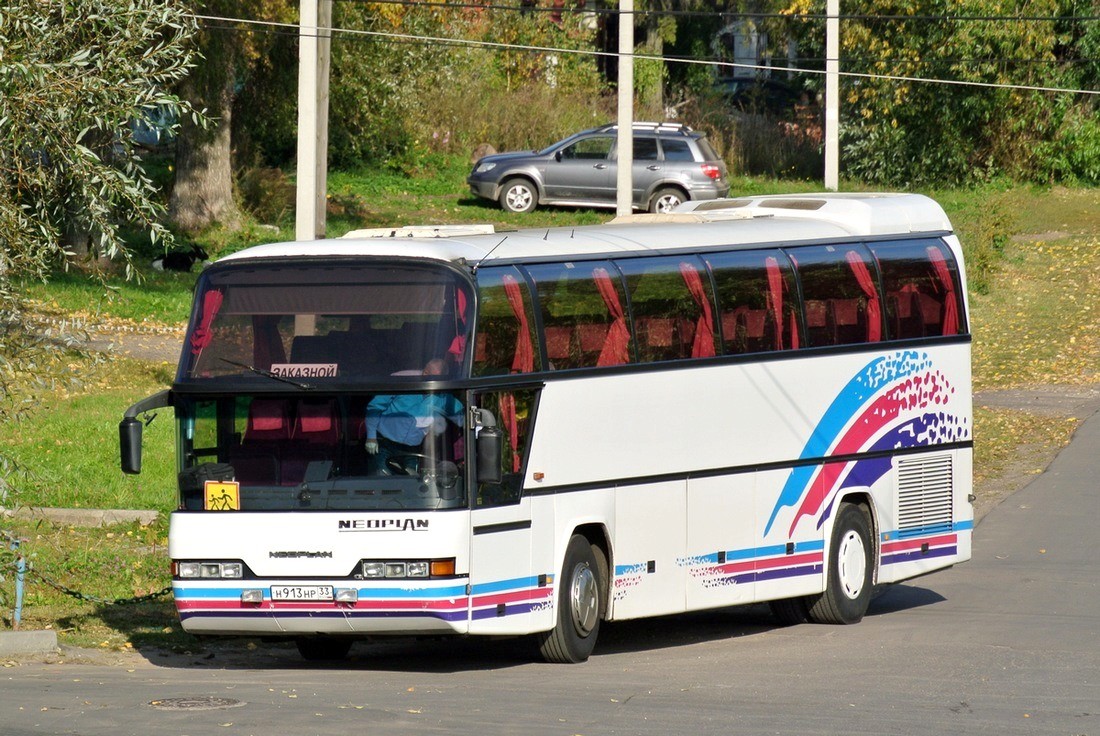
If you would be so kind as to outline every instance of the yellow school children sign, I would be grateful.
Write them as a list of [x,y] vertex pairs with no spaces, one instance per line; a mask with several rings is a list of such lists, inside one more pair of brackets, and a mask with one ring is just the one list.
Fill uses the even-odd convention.
[[204,486],[204,509],[210,511],[233,511],[240,510],[240,502],[239,483],[232,481],[227,482],[221,481],[205,481]]

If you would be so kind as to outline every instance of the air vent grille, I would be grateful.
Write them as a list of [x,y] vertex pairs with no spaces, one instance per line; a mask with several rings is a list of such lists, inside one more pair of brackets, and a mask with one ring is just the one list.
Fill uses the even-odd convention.
[[913,536],[952,530],[953,517],[953,457],[949,455],[898,461],[898,529],[901,536]]

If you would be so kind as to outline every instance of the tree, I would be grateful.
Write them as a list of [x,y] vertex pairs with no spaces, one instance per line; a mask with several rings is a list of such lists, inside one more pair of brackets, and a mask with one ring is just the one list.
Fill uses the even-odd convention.
[[169,91],[195,63],[189,40],[196,29],[178,0],[10,0],[0,12],[0,178],[0,240],[7,245],[0,255],[0,290],[9,295],[12,275],[27,273],[40,275],[66,254],[62,245],[64,233],[88,232],[87,254],[129,260],[119,233],[122,226],[138,226],[155,240],[166,235],[154,186],[145,175],[131,136],[131,124],[158,107],[186,115],[190,108]]
[[[189,115],[189,108],[167,91],[186,75],[195,60],[189,42],[195,27],[177,0],[8,0],[0,10],[0,244],[0,425],[9,422],[15,409],[10,403],[10,382],[19,374],[44,377],[43,352],[56,345],[28,326],[16,285],[19,277],[46,277],[51,267],[76,254],[65,249],[64,232],[90,234],[80,245],[89,255],[122,260],[129,271],[129,254],[119,232],[122,227],[142,229],[153,239],[170,237],[159,220],[164,212],[135,152],[130,125],[155,108],[171,109],[178,115]],[[4,490],[4,459],[0,456],[0,497]]]
[[[206,127],[184,120],[177,141],[175,179],[168,206],[172,222],[183,231],[196,232],[218,223],[234,226],[240,217],[233,197],[232,122],[233,104],[241,84],[247,80],[249,65],[265,54],[278,37],[228,20],[203,22],[196,44],[205,61],[182,82],[178,90],[179,96],[190,101],[195,108],[204,110],[214,123]],[[197,14],[226,19],[242,18],[286,22],[297,21],[297,4],[283,0],[202,0],[193,3]]]
[[[1085,0],[1031,0],[1015,11],[994,0],[922,0],[901,5],[893,0],[866,0],[856,17],[841,18],[841,71],[868,73],[881,76],[841,80],[842,168],[845,174],[879,185],[908,186],[932,182],[964,183],[1000,174],[1040,180],[1056,178],[1100,180],[1100,126],[1089,103],[1068,95],[1016,89],[942,84],[898,78],[915,78],[1009,85],[1060,87],[1095,84],[1095,66],[1089,63],[1089,41],[1096,38],[1092,25],[1074,21],[1074,14],[1087,14]],[[808,58],[823,58],[824,35],[820,1],[792,0],[784,12],[817,18],[800,26],[799,54]]]

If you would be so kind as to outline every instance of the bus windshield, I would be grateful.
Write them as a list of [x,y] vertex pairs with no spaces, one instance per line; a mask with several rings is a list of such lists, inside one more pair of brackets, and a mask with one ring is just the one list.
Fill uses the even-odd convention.
[[271,390],[273,381],[307,387],[420,377],[428,363],[438,360],[440,378],[457,378],[465,366],[470,297],[469,287],[458,273],[445,267],[331,258],[323,261],[286,263],[274,259],[236,263],[208,269],[200,280],[177,383],[210,385],[244,380]]
[[176,400],[181,466],[179,477],[181,508],[196,511],[227,511],[423,510],[464,507],[464,408],[458,396],[450,392],[420,391],[355,395],[285,394],[181,395]]

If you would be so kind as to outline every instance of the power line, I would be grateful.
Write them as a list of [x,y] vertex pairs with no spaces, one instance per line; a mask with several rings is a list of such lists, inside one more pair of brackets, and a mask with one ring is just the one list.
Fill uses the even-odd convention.
[[[460,2],[448,2],[444,0],[333,0],[339,3],[389,5],[433,9],[454,9],[495,10],[528,13],[546,13],[592,15],[623,15],[617,8],[590,8],[585,6],[557,7],[546,5],[539,5],[483,3],[474,1]],[[857,20],[976,22],[1090,22],[1100,21],[1100,15],[1081,16],[975,15],[964,16],[940,15],[916,15],[840,14],[840,21]],[[771,19],[806,20],[824,20],[830,16],[823,13],[743,12],[731,10],[690,10],[636,9],[630,14],[638,16]]]
[[[609,58],[617,58],[619,53],[579,49],[567,49],[552,47],[450,38],[344,28],[319,28],[315,35],[319,37],[331,37],[334,33],[354,36],[424,42],[428,44],[443,44],[464,48],[475,48],[555,54],[568,54]],[[840,76],[857,79],[879,79],[883,80],[1013,90],[1094,95],[1100,96],[1100,90],[1091,90],[1029,85],[942,79],[910,76],[841,71]],[[751,64],[691,59],[677,59],[656,55],[633,53],[634,60],[663,61],[735,69],[792,72],[814,75],[825,75],[824,70],[808,69],[767,64]],[[298,24],[192,14],[188,16],[198,21],[265,26],[298,30]]]

